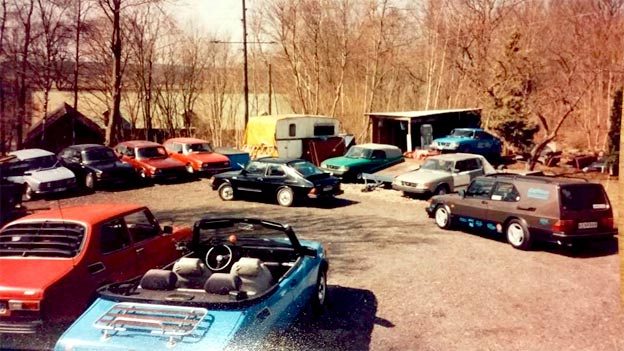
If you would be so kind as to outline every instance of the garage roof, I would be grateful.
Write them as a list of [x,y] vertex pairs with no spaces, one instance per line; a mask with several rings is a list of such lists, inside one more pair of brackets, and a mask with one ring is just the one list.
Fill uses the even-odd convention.
[[435,115],[439,115],[456,113],[471,112],[478,112],[482,109],[478,108],[466,108],[462,109],[457,109],[435,110],[408,111],[396,112],[374,112],[366,113],[364,114],[370,117],[385,118],[399,120],[405,120],[405,121],[417,118],[428,117]]

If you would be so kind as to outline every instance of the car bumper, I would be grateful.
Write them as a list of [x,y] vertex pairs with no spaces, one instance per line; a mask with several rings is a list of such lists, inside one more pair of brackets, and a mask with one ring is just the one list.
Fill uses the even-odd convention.
[[427,194],[431,192],[431,190],[427,188],[416,188],[414,187],[401,185],[393,183],[392,187],[394,190],[417,194]]
[[199,169],[196,169],[197,172],[204,175],[212,175],[225,172],[232,170],[231,167],[203,167]]
[[571,235],[563,233],[552,233],[549,235],[551,240],[556,242],[565,243],[570,243],[586,241],[592,241],[612,238],[618,234],[618,230],[612,230],[610,231],[593,233],[581,234],[573,234]]
[[343,170],[326,168],[320,167],[321,170],[325,172],[330,173],[334,176],[337,177],[344,177],[348,172],[348,170]]
[[38,189],[34,190],[34,193],[38,195],[42,195],[53,194],[68,191],[73,189],[77,186],[74,184],[70,185],[65,186],[41,190],[43,189]]
[[43,325],[43,320],[21,321],[0,321],[0,333],[13,334],[30,334],[37,333]]
[[320,192],[322,193],[314,194],[308,194],[308,197],[311,198],[315,199],[336,196],[343,194],[345,192],[342,190],[333,190],[335,191]]

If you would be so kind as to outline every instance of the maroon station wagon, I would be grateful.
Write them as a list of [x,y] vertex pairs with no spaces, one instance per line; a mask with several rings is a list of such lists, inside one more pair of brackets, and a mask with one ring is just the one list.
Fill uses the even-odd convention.
[[513,174],[494,174],[476,178],[468,187],[466,191],[433,197],[427,210],[429,216],[434,218],[437,225],[444,229],[455,226],[474,229],[487,233],[504,233],[509,243],[516,249],[528,250],[536,239],[570,245],[584,241],[612,237],[618,233],[614,225],[613,211],[607,195],[602,185],[578,179],[540,176],[525,176]]

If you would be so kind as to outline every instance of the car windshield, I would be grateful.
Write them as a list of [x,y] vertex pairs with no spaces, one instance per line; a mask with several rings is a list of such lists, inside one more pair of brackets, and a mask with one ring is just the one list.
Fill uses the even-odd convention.
[[297,161],[289,164],[294,169],[303,176],[306,177],[325,173],[317,167],[311,163],[306,161]]
[[163,146],[155,146],[153,147],[149,147],[139,148],[137,151],[137,157],[140,158],[163,158],[167,157],[167,153]]
[[43,156],[25,160],[23,162],[28,165],[27,166],[27,170],[32,171],[30,170],[35,170],[54,167],[54,166],[57,162],[56,156],[52,155],[48,155],[50,156]]
[[11,224],[0,231],[0,256],[37,257],[73,257],[77,255],[82,247],[85,231],[85,226],[78,224],[52,220],[32,222]]
[[247,246],[246,245],[269,247],[292,247],[292,243],[285,231],[268,223],[250,223],[243,220],[233,219],[225,219],[221,220],[207,220],[200,222],[198,235],[193,241],[200,246],[212,246],[224,243],[231,245]]
[[473,136],[473,132],[472,130],[460,129],[454,129],[451,133],[450,135],[452,136],[461,137],[471,137]]
[[117,159],[116,155],[111,149],[105,148],[92,148],[94,149],[89,149],[84,152],[84,162],[106,161],[113,160]]
[[561,205],[564,210],[578,211],[583,210],[592,210],[605,209],[609,208],[609,204],[603,188],[600,184],[576,184],[572,185],[565,185],[560,188],[561,200]]
[[362,147],[354,146],[349,149],[349,150],[345,155],[346,157],[351,158],[370,158],[371,154],[371,150],[369,149],[364,148]]
[[436,159],[427,159],[420,169],[442,171],[451,172],[453,167],[453,163],[452,161]]
[[187,152],[213,152],[213,150],[209,143],[193,143],[195,144],[190,144],[186,145]]

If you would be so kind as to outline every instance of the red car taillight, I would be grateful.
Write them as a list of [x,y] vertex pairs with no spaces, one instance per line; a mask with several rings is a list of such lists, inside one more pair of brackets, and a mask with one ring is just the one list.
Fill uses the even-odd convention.
[[316,188],[312,188],[314,189],[310,190],[309,195],[313,195],[316,194]]
[[575,228],[575,221],[573,220],[557,220],[552,226],[552,231],[555,232],[561,232],[566,233],[574,230]]
[[603,228],[610,229],[614,229],[614,220],[612,217],[608,217],[606,218],[601,218],[600,220],[600,224]]

